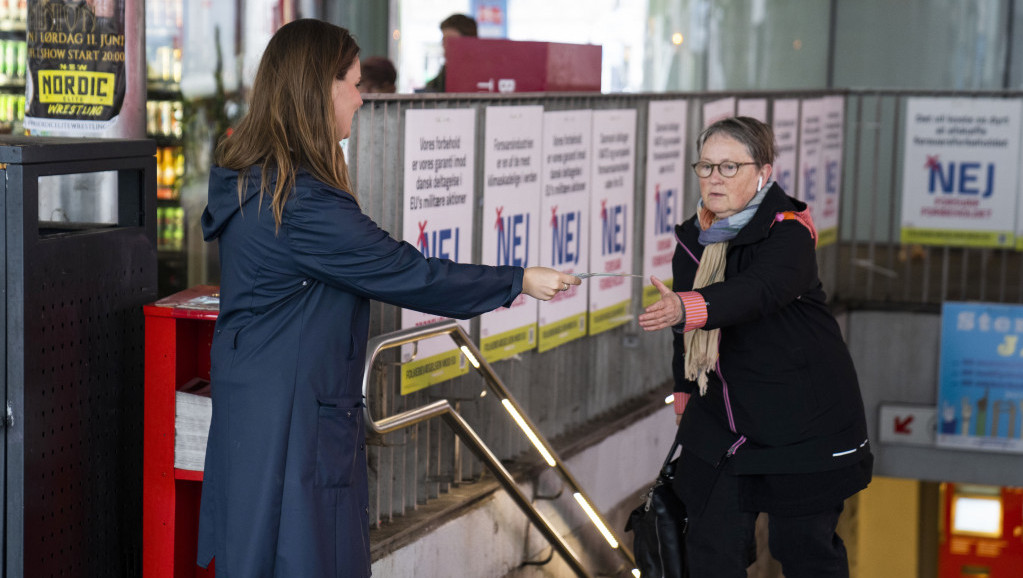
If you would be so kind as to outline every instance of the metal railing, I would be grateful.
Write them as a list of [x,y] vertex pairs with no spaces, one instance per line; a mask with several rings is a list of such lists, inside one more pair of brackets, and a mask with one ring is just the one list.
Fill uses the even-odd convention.
[[[619,539],[553,448],[528,417],[472,341],[455,321],[451,320],[426,326],[411,328],[375,337],[369,341],[366,356],[366,368],[373,368],[379,352],[435,336],[448,335],[482,377],[525,436],[530,441],[547,464],[554,469],[571,489],[576,500],[611,548],[617,551],[632,568],[636,565],[632,553]],[[476,432],[448,400],[444,399],[375,420],[371,410],[371,371],[364,373],[362,389],[367,403],[364,411],[367,428],[379,436],[404,429],[437,417],[443,418],[457,435],[490,470],[520,508],[562,556],[576,574],[585,577],[590,576],[575,552],[525,495],[506,468]]]

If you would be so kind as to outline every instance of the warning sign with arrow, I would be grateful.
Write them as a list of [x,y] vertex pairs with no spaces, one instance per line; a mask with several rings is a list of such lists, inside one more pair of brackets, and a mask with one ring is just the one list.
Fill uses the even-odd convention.
[[892,405],[881,405],[879,423],[880,443],[932,446],[936,444],[936,408],[932,406]]

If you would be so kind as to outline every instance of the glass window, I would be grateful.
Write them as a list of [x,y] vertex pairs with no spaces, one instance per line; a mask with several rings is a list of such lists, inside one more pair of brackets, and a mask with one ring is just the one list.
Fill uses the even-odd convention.
[[883,0],[860,0],[856,2],[838,2],[835,37],[834,86],[850,87],[937,89],[976,90],[1003,88],[1006,57],[1008,2],[962,2],[958,0],[917,0],[898,2]]
[[730,2],[718,2],[706,0],[684,0],[677,2],[650,0],[646,26],[647,58],[645,62],[644,89],[652,91],[701,90],[761,90],[795,88],[821,88],[827,85],[830,15],[830,2],[809,3],[797,0],[746,0]]

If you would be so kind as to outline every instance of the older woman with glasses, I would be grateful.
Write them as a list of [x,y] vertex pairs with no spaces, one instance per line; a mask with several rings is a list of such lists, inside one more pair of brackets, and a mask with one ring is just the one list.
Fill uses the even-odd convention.
[[675,480],[675,490],[688,507],[687,559],[692,578],[744,578],[755,553],[754,525],[758,512],[768,513],[769,546],[787,578],[842,578],[849,576],[846,550],[835,530],[845,500],[870,482],[873,459],[868,444],[863,404],[854,367],[838,326],[827,305],[817,269],[815,250],[817,236],[807,205],[789,196],[771,178],[775,151],[772,127],[750,117],[735,117],[716,122],[702,132],[697,143],[700,158],[692,167],[699,178],[701,198],[693,217],[676,227],[677,246],[672,264],[677,293],[652,277],[662,297],[639,317],[641,326],[650,332],[671,327],[674,333],[673,371],[679,442],[683,448]]

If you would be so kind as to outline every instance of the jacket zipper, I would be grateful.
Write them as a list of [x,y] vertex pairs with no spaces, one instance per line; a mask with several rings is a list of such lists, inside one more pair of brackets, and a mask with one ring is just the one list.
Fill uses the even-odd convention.
[[[716,372],[723,386],[723,392],[727,415],[729,423],[729,427],[732,433],[737,433],[732,409],[730,401],[729,388],[721,370],[720,359],[716,362]],[[747,440],[746,436],[742,435],[726,452],[717,465],[719,466],[727,459],[733,456],[736,452]],[[700,262],[679,237],[676,232],[675,238],[677,242],[686,252],[698,266]],[[721,337],[719,333],[719,347]]]
[[[719,359],[716,364],[716,372],[723,386],[723,393],[730,430],[734,433],[737,433],[732,409],[730,400],[729,387],[723,375]],[[736,452],[747,440],[746,436],[741,435],[726,452],[720,461],[718,465],[733,456]]]

